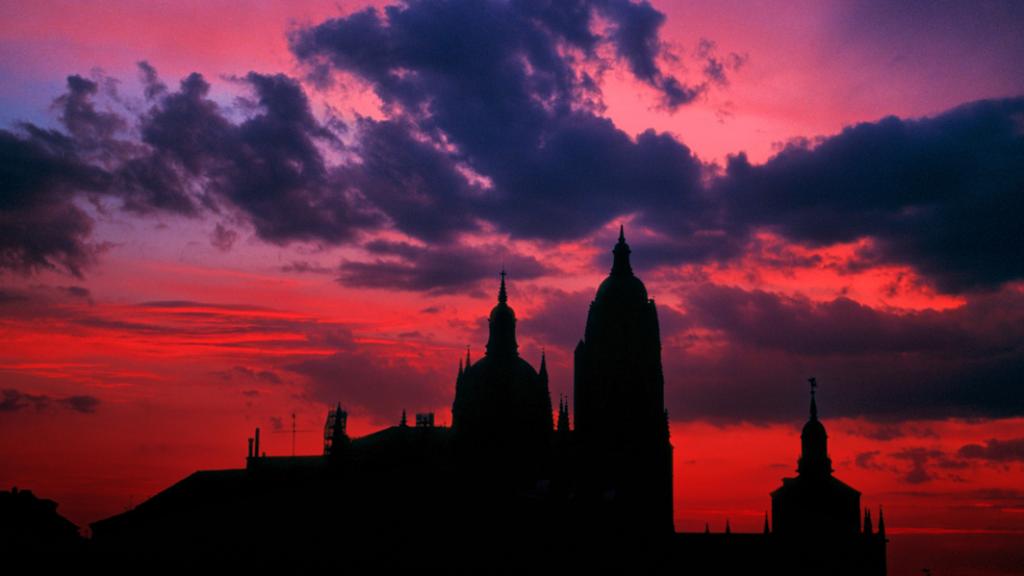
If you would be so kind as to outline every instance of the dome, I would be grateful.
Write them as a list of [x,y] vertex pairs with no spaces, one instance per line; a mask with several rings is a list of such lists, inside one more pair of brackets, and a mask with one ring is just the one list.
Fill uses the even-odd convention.
[[804,426],[801,433],[801,438],[827,438],[827,434],[824,426],[818,419],[811,419]]
[[616,301],[625,302],[634,302],[645,303],[649,300],[646,288],[642,281],[634,275],[622,276],[611,275],[600,284],[595,297],[595,301],[604,302]]

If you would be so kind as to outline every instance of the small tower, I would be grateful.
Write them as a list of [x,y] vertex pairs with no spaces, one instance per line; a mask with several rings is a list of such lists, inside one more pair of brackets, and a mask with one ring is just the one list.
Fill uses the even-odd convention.
[[325,424],[324,435],[324,456],[339,456],[350,441],[346,431],[347,425],[347,413],[338,402],[336,409],[329,411]]
[[810,386],[810,416],[801,433],[801,455],[798,462],[798,472],[802,475],[825,476],[830,475],[833,471],[830,459],[828,455],[827,442],[828,437],[824,425],[819,421],[815,395],[817,386],[816,378],[812,377],[808,379]]
[[564,399],[564,397],[560,396],[559,405],[559,412],[557,422],[557,432],[560,434],[567,434],[570,430],[570,426],[568,408],[568,401]]
[[783,485],[772,493],[772,505],[773,533],[785,537],[796,534],[806,537],[820,539],[848,537],[863,533],[862,509],[860,505],[860,492],[834,477],[830,459],[828,455],[827,436],[825,427],[819,419],[816,401],[816,378],[809,378],[810,388],[810,403],[809,418],[801,431],[801,454],[798,461],[798,475],[794,478],[783,478]]

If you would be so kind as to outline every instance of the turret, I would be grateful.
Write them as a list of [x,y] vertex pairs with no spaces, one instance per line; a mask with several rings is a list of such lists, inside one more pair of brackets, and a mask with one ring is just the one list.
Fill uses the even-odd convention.
[[824,425],[819,421],[815,395],[817,384],[814,377],[808,379],[810,386],[810,416],[801,433],[801,455],[798,462],[798,471],[801,475],[818,476],[826,476],[832,473],[831,461],[828,455],[827,444],[827,435]]
[[566,400],[560,395],[559,406],[559,412],[557,422],[557,431],[562,434],[570,432],[569,414],[568,409],[568,401]]

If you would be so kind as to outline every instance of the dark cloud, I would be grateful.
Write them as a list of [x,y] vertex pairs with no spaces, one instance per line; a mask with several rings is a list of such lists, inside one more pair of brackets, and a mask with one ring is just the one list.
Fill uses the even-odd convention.
[[232,229],[226,227],[218,223],[211,234],[210,241],[211,245],[223,252],[228,252],[234,245],[238,238],[238,232]]
[[270,384],[281,384],[282,380],[278,374],[269,370],[257,369],[245,366],[235,366],[230,370],[221,371],[214,373],[225,380],[233,380],[236,376],[246,380],[255,381],[260,381]]
[[1024,462],[1024,438],[1015,438],[1005,440],[991,439],[982,444],[969,444],[960,448],[957,454],[962,458],[987,460],[1000,463],[1017,462]]
[[[658,66],[662,48],[656,32],[665,18],[647,3],[615,2],[416,2],[363,11],[296,31],[291,38],[292,51],[322,79],[337,68],[368,82],[387,107],[388,121],[360,121],[355,136],[364,164],[352,167],[349,180],[404,232],[427,241],[477,229],[481,218],[514,235],[557,240],[580,237],[618,215],[658,205],[654,213],[684,232],[707,220],[706,211],[694,210],[703,168],[689,149],[670,136],[649,131],[633,139],[597,113],[600,95],[584,64],[599,59],[597,45],[607,42],[640,80],[660,87],[675,105],[692,98],[689,89]],[[605,38],[589,23],[598,17],[609,23]]]
[[[193,217],[206,213],[230,210],[251,223],[259,237],[270,242],[314,241],[335,244],[352,240],[357,229],[376,222],[376,217],[327,164],[321,148],[339,145],[333,128],[339,125],[333,118],[322,125],[314,118],[305,94],[297,82],[285,76],[251,73],[237,80],[251,88],[255,100],[243,100],[236,109],[225,110],[209,97],[210,85],[199,73],[183,79],[177,91],[168,91],[149,64],[140,63],[150,107],[139,114],[128,109],[100,109],[96,102],[103,96],[98,81],[70,75],[66,92],[53,102],[62,130],[21,124],[14,130],[0,131],[0,268],[26,273],[42,269],[58,269],[80,277],[103,247],[90,242],[94,219],[80,204],[113,199],[121,209],[138,214],[169,213]],[[220,228],[213,237],[214,246],[229,246],[232,231]]]
[[503,264],[515,279],[528,279],[537,277],[548,271],[543,264],[531,256],[518,254],[501,245],[467,246],[459,243],[433,246],[418,246],[405,242],[373,241],[366,245],[367,249],[378,258],[369,262],[348,261],[341,265],[338,281],[344,285],[387,289],[429,291],[437,293],[453,292],[471,287],[483,278],[496,278]]
[[967,462],[949,457],[944,451],[922,447],[910,447],[891,454],[892,459],[908,462],[908,467],[903,472],[903,481],[909,484],[922,484],[944,476],[954,480],[958,478],[955,473],[950,475],[949,470],[961,470],[970,466]]
[[869,237],[872,246],[859,256],[867,262],[904,263],[912,266],[944,290],[954,292],[978,288],[990,288],[1024,276],[1024,261],[1017,257],[1024,249],[1024,235],[1020,235],[1017,215],[1024,211],[1024,132],[1024,98],[973,102],[928,119],[904,120],[893,117],[853,126],[815,145],[792,144],[762,166],[752,166],[742,154],[730,159],[725,176],[715,184],[729,210],[732,227],[765,227],[798,242],[817,247]]
[[929,427],[896,422],[860,422],[848,433],[861,437],[884,442],[907,437],[928,438],[938,438],[936,432]]
[[59,286],[57,289],[75,298],[79,298],[87,300],[91,298],[91,292],[86,288],[79,286]]
[[856,455],[854,461],[856,466],[863,469],[872,470],[886,470],[887,467],[879,463],[876,458],[882,453],[876,450],[859,453]]
[[53,397],[45,394],[35,395],[15,389],[6,389],[2,391],[3,396],[0,400],[0,412],[16,412],[30,407],[37,411],[46,410],[54,404],[77,412],[89,414],[94,413],[100,404],[100,400],[94,396],[86,395],[75,395],[64,397]]
[[[109,202],[136,214],[214,215],[252,226],[257,238],[274,243],[359,244],[383,227],[434,247],[454,245],[465,233],[494,230],[512,236],[554,241],[583,239],[612,219],[631,214],[651,235],[638,256],[652,265],[725,261],[745,252],[759,230],[775,231],[782,239],[814,247],[866,239],[850,269],[882,263],[908,264],[945,292],[967,292],[995,288],[1024,276],[1017,222],[1024,183],[1024,98],[974,102],[926,119],[887,118],[850,127],[832,137],[794,142],[763,165],[752,165],[741,153],[722,170],[705,165],[676,137],[650,130],[631,137],[604,116],[599,76],[610,66],[621,64],[639,81],[654,87],[669,108],[691,101],[711,86],[724,86],[747,59],[702,38],[691,56],[703,76],[697,83],[674,76],[665,65],[676,60],[658,36],[666,17],[648,3],[624,0],[416,1],[357,12],[292,31],[290,49],[316,78],[327,84],[338,70],[371,86],[383,104],[383,119],[356,118],[350,126],[333,117],[318,120],[300,83],[284,75],[251,73],[233,80],[250,90],[230,107],[216,102],[206,79],[195,72],[170,89],[146,61],[138,65],[145,95],[141,112],[121,105],[109,79],[72,76],[53,106],[60,129],[24,124],[0,132],[0,268],[22,272],[55,268],[79,276],[103,248],[91,242],[94,210],[103,211]],[[454,282],[441,282],[429,250],[416,260],[349,263],[341,276],[364,285],[375,268],[406,289],[446,290],[472,281],[465,272]],[[212,239],[216,246],[228,247],[231,230],[224,229]]]
[[[413,2],[380,10],[370,9],[293,32],[290,45],[300,60],[323,77],[338,69],[366,81],[384,102],[387,121],[362,121],[355,134],[366,163],[351,168],[346,180],[383,211],[398,228],[419,239],[434,240],[477,229],[483,219],[514,235],[553,240],[581,238],[616,216],[632,212],[658,233],[652,263],[721,261],[740,254],[755,230],[769,229],[804,245],[821,246],[867,238],[871,247],[857,256],[867,265],[879,262],[909,264],[946,292],[994,287],[1024,275],[1017,253],[1023,251],[1014,216],[1023,209],[1018,191],[1024,182],[1024,137],[1021,130],[1022,99],[976,102],[928,119],[889,119],[853,126],[830,138],[793,143],[762,166],[751,165],[742,154],[732,158],[721,177],[706,179],[706,169],[677,138],[649,131],[631,139],[589,105],[601,99],[584,71],[606,42],[639,80],[660,86],[668,99],[689,100],[699,88],[678,86],[657,64],[665,55],[657,32],[665,17],[648,4],[622,1],[569,3],[559,10],[540,2],[504,3],[454,1],[442,3]],[[705,83],[726,84],[728,70],[743,67],[745,55],[719,55],[713,42],[703,38],[694,56],[704,62]],[[609,23],[599,34],[590,22],[599,18]]]
[[790,297],[758,290],[747,291],[742,289],[706,283],[688,293],[691,318],[701,326],[726,332],[732,342],[764,348],[776,348],[795,354],[818,356],[832,354],[855,355],[893,351],[908,352],[948,350],[969,345],[970,334],[942,313],[929,310],[898,315],[879,311],[846,298],[839,298],[826,302],[814,302],[804,297]]
[[[815,375],[820,383],[819,407],[824,418],[865,416],[880,421],[958,417],[1012,417],[1024,414],[1024,400],[1018,392],[1024,359],[1021,348],[1021,292],[1008,288],[996,294],[975,297],[962,307],[948,310],[899,313],[866,307],[841,298],[824,302],[707,284],[683,295],[689,325],[678,335],[663,332],[667,403],[674,417],[734,421],[800,420],[807,417],[806,378]],[[900,433],[926,437],[929,432],[900,429]]]
[[171,163],[194,179],[201,178],[205,184],[206,201],[226,203],[241,211],[250,221],[261,238],[278,244],[305,239],[335,244],[352,239],[355,229],[372,222],[373,218],[359,206],[359,201],[334,180],[319,146],[336,142],[334,133],[314,118],[306,95],[296,81],[283,75],[248,74],[241,81],[250,86],[257,98],[250,106],[255,112],[238,124],[232,123],[216,103],[208,97],[210,86],[201,75],[193,74],[182,81],[179,91],[165,95],[144,116],[141,127],[144,141],[163,162]]
[[101,402],[95,397],[87,395],[75,395],[64,398],[58,399],[58,403],[78,412],[85,413],[94,413]]
[[[59,269],[78,277],[96,255],[98,248],[89,241],[94,222],[82,208],[71,201],[74,191],[101,192],[109,188],[111,177],[104,170],[91,165],[72,137],[59,131],[43,129],[30,124],[22,124],[16,131],[0,130],[0,268],[25,272],[43,269]],[[95,83],[90,90],[82,86],[90,82],[75,76],[69,79],[69,92],[79,104],[74,108],[87,108],[82,101],[95,91]],[[85,112],[80,111],[67,114],[80,124],[86,124],[86,120],[77,117]],[[84,127],[77,126],[76,131],[87,132]]]
[[334,273],[334,269],[324,266],[316,262],[304,261],[293,261],[281,267],[281,271],[285,272],[296,273],[329,274]]

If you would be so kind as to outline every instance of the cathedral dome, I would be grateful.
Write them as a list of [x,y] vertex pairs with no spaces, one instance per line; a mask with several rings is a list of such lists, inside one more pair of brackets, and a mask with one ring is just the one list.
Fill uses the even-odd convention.
[[540,374],[518,354],[515,330],[515,314],[507,302],[504,271],[497,301],[489,316],[489,336],[485,357],[471,364],[467,353],[465,368],[460,371],[456,383],[456,394],[453,406],[453,427],[457,449],[463,462],[479,470],[499,471],[510,480],[535,477],[543,467],[553,426],[551,405],[546,370],[542,367]]

